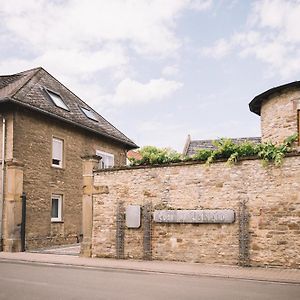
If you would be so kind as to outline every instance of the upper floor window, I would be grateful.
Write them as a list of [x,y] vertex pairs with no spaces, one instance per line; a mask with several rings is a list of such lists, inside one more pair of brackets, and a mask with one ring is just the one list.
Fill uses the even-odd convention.
[[84,114],[90,119],[95,120],[93,121],[98,121],[97,117],[94,112],[83,107],[80,107]]
[[52,166],[62,168],[63,166],[63,154],[64,144],[63,140],[57,138],[53,138],[52,141]]
[[47,89],[45,89],[47,93],[56,106],[57,106],[68,111],[69,111],[69,109],[65,103],[64,102],[62,98],[59,94],[54,92]]
[[114,155],[109,153],[97,150],[95,154],[101,157],[100,164],[100,168],[104,169],[105,168],[110,168],[114,166]]

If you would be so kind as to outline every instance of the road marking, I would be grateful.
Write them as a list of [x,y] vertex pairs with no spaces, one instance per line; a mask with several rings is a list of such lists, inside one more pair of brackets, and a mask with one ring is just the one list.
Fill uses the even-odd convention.
[[40,282],[32,281],[21,279],[12,278],[2,277],[0,275],[0,280],[13,282],[18,283],[28,284],[32,284],[42,286],[48,286],[50,285],[46,282]]

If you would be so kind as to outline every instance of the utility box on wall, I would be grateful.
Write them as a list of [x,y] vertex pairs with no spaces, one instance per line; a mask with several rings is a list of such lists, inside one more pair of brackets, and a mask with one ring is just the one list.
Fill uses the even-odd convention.
[[140,214],[141,208],[140,210],[140,205],[130,205],[126,207],[126,224],[127,228],[139,228],[141,224],[140,223]]

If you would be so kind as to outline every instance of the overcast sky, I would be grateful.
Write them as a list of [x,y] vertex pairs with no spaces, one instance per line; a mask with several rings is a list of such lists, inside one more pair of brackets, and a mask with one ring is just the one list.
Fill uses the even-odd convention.
[[140,146],[149,145],[174,148],[182,152],[187,135],[191,134],[192,139],[204,139],[224,137],[260,136],[260,118],[248,110],[248,103],[258,94],[272,87],[299,79],[300,67],[300,0],[263,0],[257,1],[235,0],[78,0],[0,0],[0,74],[9,74],[41,66],[63,83]]

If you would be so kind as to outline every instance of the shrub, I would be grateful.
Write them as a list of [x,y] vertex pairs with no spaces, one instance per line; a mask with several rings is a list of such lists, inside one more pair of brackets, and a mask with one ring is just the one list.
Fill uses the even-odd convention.
[[293,144],[297,141],[299,135],[295,134],[285,139],[285,140],[282,144],[276,145],[270,142],[266,143],[255,144],[248,141],[238,144],[233,143],[231,139],[221,139],[213,142],[215,149],[200,149],[191,157],[183,156],[174,150],[167,148],[159,148],[152,146],[146,146],[141,148],[139,152],[142,156],[141,160],[130,159],[132,165],[144,165],[165,164],[192,160],[195,161],[202,161],[210,164],[219,159],[227,159],[228,164],[235,164],[241,159],[239,158],[256,156],[262,159],[264,165],[271,163],[275,163],[275,166],[280,166],[286,153],[291,152]]

